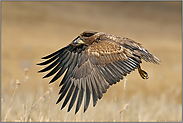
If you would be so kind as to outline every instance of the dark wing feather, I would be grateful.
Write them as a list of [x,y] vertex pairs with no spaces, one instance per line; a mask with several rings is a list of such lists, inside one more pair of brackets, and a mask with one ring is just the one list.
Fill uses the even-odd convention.
[[[59,99],[57,100],[56,104],[58,104],[63,98],[66,94],[71,84],[71,80],[69,80],[69,82],[64,84],[62,87],[59,93],[59,95],[60,93],[62,94],[60,95]],[[61,92],[62,92],[62,93]]]
[[[63,68],[58,72],[62,71],[63,73],[63,69],[65,72],[64,67],[66,63],[66,62],[69,63],[67,62],[70,58],[72,53],[68,52],[67,57],[62,61],[58,64],[57,65],[54,69],[45,76],[43,78],[49,77],[54,74],[61,68]],[[62,72],[61,76],[63,74]],[[66,65],[66,67],[65,70],[67,67]]]
[[59,86],[60,86],[65,83],[65,82],[69,77],[71,73],[75,67],[77,63],[78,59],[78,54],[77,51],[74,55],[73,61],[69,67],[66,73]]
[[71,63],[72,62],[74,57],[74,53],[72,52],[70,59],[67,61],[61,69],[54,77],[50,82],[51,83],[55,81],[61,76]]
[[67,113],[68,112],[69,112],[73,105],[76,100],[76,99],[78,92],[79,89],[77,85],[75,88],[75,90],[73,94],[69,105]]
[[[86,82],[85,91],[85,95],[84,108],[84,113],[87,109],[90,101],[90,95],[91,93],[89,88],[92,88],[90,87],[89,86],[87,82]],[[86,81],[88,81],[87,79],[89,78],[86,78]]]
[[75,86],[74,87],[74,83],[73,83],[65,99],[61,108],[62,109],[65,107],[70,98]]
[[56,55],[57,54],[59,54],[66,50],[66,49],[71,46],[68,45],[67,46],[57,51],[52,53],[53,54],[47,55],[49,56],[42,57],[42,59],[48,59]]
[[49,70],[56,66],[60,61],[61,63],[63,59],[64,60],[67,56],[69,53],[69,51],[64,51],[67,53],[59,55],[57,60],[55,61],[51,64],[45,68],[37,72],[44,72]]
[[[81,84],[83,83],[80,83],[80,89],[78,98],[75,112],[76,114],[80,108],[83,98],[84,90],[85,89],[81,88]],[[84,84],[84,81],[83,82]]]
[[44,62],[36,64],[39,65],[44,65],[48,64],[52,62],[57,58],[60,57],[58,56],[62,54],[60,53],[58,54],[46,61]]

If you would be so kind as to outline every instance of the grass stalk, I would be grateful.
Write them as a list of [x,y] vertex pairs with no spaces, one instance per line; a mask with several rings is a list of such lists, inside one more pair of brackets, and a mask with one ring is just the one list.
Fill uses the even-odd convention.
[[[35,110],[35,108],[39,102],[40,102],[45,99],[43,98],[48,94],[52,92],[52,88],[50,87],[38,100],[34,103],[32,105],[29,109],[24,115],[23,118],[24,118],[30,114],[33,110],[34,108]],[[42,118],[43,117],[39,118],[42,119]]]
[[123,98],[122,107],[120,111],[121,116],[120,114],[121,117],[120,120],[121,118],[121,122],[123,122],[123,115],[124,113],[123,112],[127,109],[129,104],[127,104],[129,103],[125,104],[125,93],[127,82],[127,78],[125,78],[124,81],[124,85]]
[[5,123],[7,119],[10,112],[12,108],[11,105],[12,107],[12,103],[16,92],[20,84],[20,82],[17,78],[16,83],[16,87],[15,88],[12,96],[11,99],[9,106],[9,108],[5,116],[4,121]]

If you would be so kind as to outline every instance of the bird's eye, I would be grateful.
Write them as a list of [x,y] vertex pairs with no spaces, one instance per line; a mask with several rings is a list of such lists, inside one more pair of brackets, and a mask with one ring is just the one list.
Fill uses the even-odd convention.
[[93,33],[85,33],[84,32],[83,37],[89,37],[95,34]]

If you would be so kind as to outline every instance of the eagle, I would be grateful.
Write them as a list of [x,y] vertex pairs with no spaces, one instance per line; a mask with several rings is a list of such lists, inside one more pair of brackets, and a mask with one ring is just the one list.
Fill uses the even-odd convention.
[[57,105],[63,98],[65,99],[62,105],[61,110],[65,107],[69,100],[70,100],[67,112],[69,112],[77,99],[75,114],[78,112],[81,106],[84,97],[84,112],[86,111],[92,98],[93,102],[93,107],[95,107],[98,100],[102,98],[103,94],[107,92],[107,90],[111,85],[115,84],[121,80],[126,76],[136,69],[137,69],[142,79],[148,79],[148,73],[142,70],[140,65],[143,60],[150,63],[159,64],[161,61],[156,57],[152,54],[140,44],[131,39],[110,34],[102,32],[90,31],[84,31],[78,36],[68,45],[42,58],[47,60],[41,63],[36,64],[39,65],[47,65],[46,67],[38,72],[43,72],[50,71],[42,78],[46,78],[54,75],[54,76],[49,83],[53,83],[54,82],[61,77],[64,72],[66,72],[64,76],[59,85],[61,88],[59,92],[59,97],[56,103]]

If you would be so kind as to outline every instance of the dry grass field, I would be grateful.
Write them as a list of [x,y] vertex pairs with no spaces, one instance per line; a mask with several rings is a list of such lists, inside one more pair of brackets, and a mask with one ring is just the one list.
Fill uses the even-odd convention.
[[[17,122],[22,121],[34,122],[49,121],[61,122],[66,121],[104,121],[108,122],[119,121],[124,121],[128,122],[133,121],[155,121],[153,122],[161,121],[182,122],[182,51],[181,15],[182,2],[1,2],[2,7],[1,12],[2,17],[1,30],[1,117],[1,121]],[[35,63],[43,62],[40,58],[65,46],[69,43],[79,34],[85,30],[89,30],[100,31],[130,38],[140,43],[161,60],[161,65],[156,65],[143,62],[142,68],[148,72],[149,76],[149,80],[143,80],[137,71],[133,72],[120,82],[110,87],[101,100],[98,101],[96,107],[92,107],[92,101],[86,113],[83,113],[84,108],[83,103],[79,112],[75,115],[75,105],[69,113],[67,113],[67,107],[60,111],[62,102],[56,105],[58,95],[60,79],[54,83],[49,85],[48,82],[52,77],[43,80],[42,78],[45,74],[36,73],[42,68]]]

